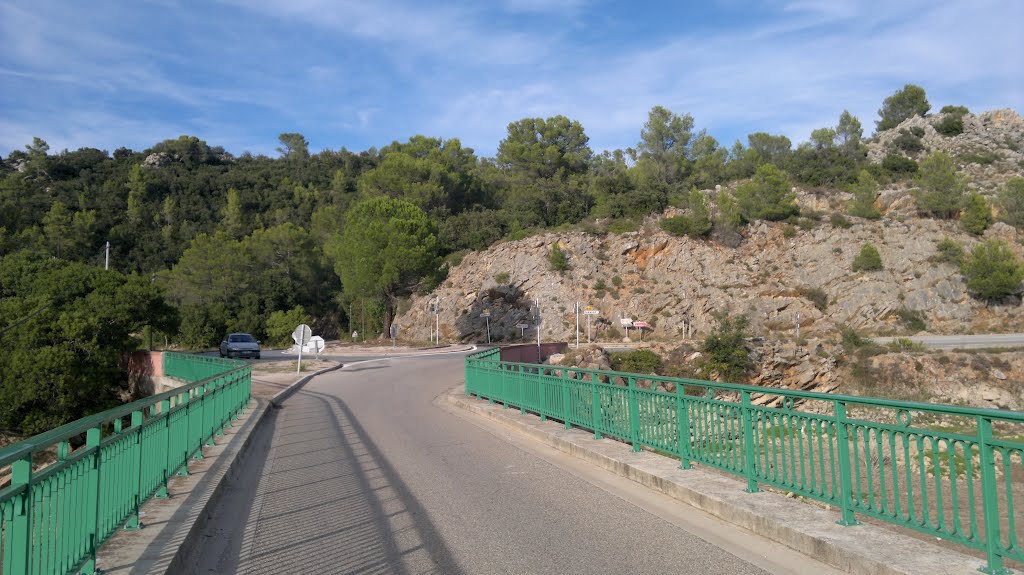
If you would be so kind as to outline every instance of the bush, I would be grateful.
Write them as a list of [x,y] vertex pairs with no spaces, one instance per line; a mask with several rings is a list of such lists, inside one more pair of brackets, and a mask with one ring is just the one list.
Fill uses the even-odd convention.
[[991,207],[982,195],[975,193],[971,193],[968,197],[965,203],[965,210],[961,217],[961,224],[964,229],[970,233],[976,235],[980,235],[988,228],[992,221],[992,216]]
[[933,217],[949,219],[955,217],[959,212],[963,202],[963,195],[966,189],[966,181],[957,171],[952,159],[949,155],[943,152],[936,152],[927,157],[921,164],[917,180],[918,188],[913,192],[919,210],[925,214]]
[[648,350],[637,350],[629,352],[612,353],[610,357],[611,369],[614,371],[643,374],[651,374],[656,373],[661,369],[663,362],[662,358],[655,352]]
[[959,106],[947,105],[940,109],[940,113],[945,114],[951,114],[956,115],[963,116],[969,113],[969,109],[964,106]]
[[897,177],[916,174],[919,169],[918,163],[912,159],[903,156],[898,154],[889,154],[882,160],[882,168],[892,176]]
[[1014,177],[1006,182],[1000,192],[998,198],[998,203],[1000,220],[1010,225],[1020,229],[1024,229],[1024,178],[1018,177]]
[[554,271],[563,272],[569,269],[569,264],[568,259],[564,252],[561,249],[558,242],[555,242],[552,246],[548,257],[551,268]]
[[897,313],[898,319],[903,326],[912,333],[916,333],[927,329],[926,321],[926,317],[923,311],[917,310],[912,310],[905,308],[900,308]]
[[500,272],[494,275],[494,280],[499,284],[508,284],[510,280],[510,274],[506,272]]
[[823,311],[827,308],[828,302],[828,296],[822,288],[801,288],[799,291],[800,295],[811,302],[818,310]]
[[968,289],[975,297],[989,301],[994,301],[1019,292],[1024,275],[1024,267],[1016,258],[1005,242],[998,240],[989,240],[976,246],[964,260],[961,266],[961,272],[966,281]]
[[772,164],[764,164],[758,168],[752,180],[739,186],[736,192],[736,199],[743,219],[748,222],[759,220],[779,221],[800,213],[787,174]]
[[844,216],[841,214],[835,213],[831,215],[830,220],[831,225],[838,228],[847,229],[851,227],[852,223]]
[[745,346],[746,332],[749,320],[745,317],[731,318],[724,313],[716,316],[719,323],[718,327],[705,338],[702,349],[701,365],[705,373],[718,372],[720,379],[727,382],[740,382],[752,368],[753,363]]
[[867,243],[862,246],[860,253],[855,258],[852,265],[852,271],[875,271],[883,269],[880,255],[876,248],[871,243]]
[[612,283],[616,288],[621,287],[622,283],[622,280],[620,276],[616,275],[611,278]]
[[302,306],[299,305],[292,309],[285,311],[276,311],[270,314],[268,319],[266,328],[270,345],[278,347],[285,347],[293,344],[294,342],[291,336],[298,325],[311,323],[311,319]]
[[937,254],[930,259],[937,262],[953,264],[959,266],[962,262],[964,251],[962,246],[953,239],[947,237],[936,243]]
[[634,220],[626,218],[621,218],[610,221],[607,225],[606,229],[608,233],[616,234],[620,234],[637,231],[639,228],[639,224]]
[[900,150],[910,153],[915,153],[925,150],[920,136],[914,134],[904,129],[901,129],[898,136],[892,142],[894,146]]
[[935,128],[938,133],[944,136],[950,137],[958,135],[962,133],[964,129],[963,119],[961,115],[952,114],[948,114],[941,120],[935,124]]
[[870,219],[878,219],[881,215],[874,203],[877,196],[878,184],[874,177],[866,170],[861,170],[858,176],[856,183],[851,186],[850,190],[853,196],[848,206],[849,215]]
[[599,278],[595,283],[593,287],[594,291],[602,291],[607,290],[607,285],[603,278]]

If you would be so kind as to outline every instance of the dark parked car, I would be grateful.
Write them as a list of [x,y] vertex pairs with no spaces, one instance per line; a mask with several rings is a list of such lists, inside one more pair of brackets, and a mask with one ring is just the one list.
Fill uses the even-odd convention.
[[260,342],[251,335],[244,333],[234,333],[226,336],[220,345],[220,357],[247,357],[259,359],[261,355]]

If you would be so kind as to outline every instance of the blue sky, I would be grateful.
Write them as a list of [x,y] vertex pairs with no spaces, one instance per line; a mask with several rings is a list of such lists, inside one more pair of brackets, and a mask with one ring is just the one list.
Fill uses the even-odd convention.
[[881,100],[910,81],[924,87],[935,110],[946,104],[966,105],[974,111],[1008,107],[1024,111],[1024,3],[1019,0],[925,1],[794,0],[790,1],[616,2],[605,0],[377,1],[313,0],[124,1],[0,0],[0,156],[41,136],[54,151],[83,147],[144,149],[162,140],[189,133],[237,154],[246,151],[274,155],[279,132],[302,132],[314,150],[377,147],[418,134],[460,140],[484,156],[493,156],[509,122],[528,117],[562,114],[582,122],[595,150],[634,147],[649,109],[656,104],[693,117],[725,146],[755,130],[786,134],[796,143],[807,139],[812,129],[835,124],[844,107],[859,117],[870,134]]

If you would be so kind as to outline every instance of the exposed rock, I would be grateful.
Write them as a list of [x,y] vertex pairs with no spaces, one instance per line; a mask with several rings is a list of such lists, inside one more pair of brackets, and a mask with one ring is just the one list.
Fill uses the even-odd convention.
[[173,160],[170,154],[163,152],[156,153],[152,153],[147,156],[143,162],[143,167],[152,168],[157,168],[164,167],[171,164]]

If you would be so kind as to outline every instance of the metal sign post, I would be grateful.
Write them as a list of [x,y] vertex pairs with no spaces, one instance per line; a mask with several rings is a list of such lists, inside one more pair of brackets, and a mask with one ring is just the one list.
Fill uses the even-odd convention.
[[580,302],[576,301],[574,306],[575,314],[575,319],[576,327],[575,331],[576,337],[576,348],[579,349],[579,338],[580,340],[579,331],[579,320]]
[[649,328],[648,322],[640,321],[634,321],[632,326],[638,330],[640,335],[640,340],[642,343],[642,338],[643,332],[645,328]]
[[481,317],[485,318],[486,324],[487,343],[490,344],[491,342],[489,328],[489,318],[491,315],[491,309],[484,309],[481,314]]
[[298,347],[298,360],[296,374],[301,371],[302,348],[308,343],[312,335],[310,327],[305,324],[300,324],[293,332],[292,336]]
[[591,316],[599,315],[599,311],[591,306],[587,306],[584,311],[587,318],[587,338],[588,344],[591,343]]
[[392,342],[392,346],[394,350],[396,346],[396,338],[398,329],[396,324],[392,323],[389,329]]

